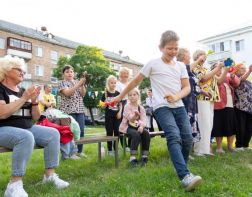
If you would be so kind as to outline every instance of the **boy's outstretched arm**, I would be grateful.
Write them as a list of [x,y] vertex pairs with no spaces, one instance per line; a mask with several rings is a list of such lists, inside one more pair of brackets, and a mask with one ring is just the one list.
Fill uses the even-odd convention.
[[124,98],[127,93],[141,83],[142,81],[145,77],[143,74],[139,73],[130,81],[130,82],[123,90],[120,94],[121,95],[119,95],[112,100],[115,102],[119,102],[123,99],[121,98]]

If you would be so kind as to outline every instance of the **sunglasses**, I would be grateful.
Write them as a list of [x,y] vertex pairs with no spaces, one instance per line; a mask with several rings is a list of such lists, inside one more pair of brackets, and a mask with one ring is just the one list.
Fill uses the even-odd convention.
[[20,68],[11,68],[18,71],[24,75],[27,73]]

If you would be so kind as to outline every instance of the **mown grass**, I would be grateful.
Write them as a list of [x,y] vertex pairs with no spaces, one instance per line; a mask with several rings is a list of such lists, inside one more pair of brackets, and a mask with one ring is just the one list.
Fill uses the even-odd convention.
[[[152,139],[150,160],[147,166],[143,168],[140,167],[132,168],[128,166],[129,153],[124,159],[120,146],[120,162],[118,170],[114,166],[114,158],[110,156],[106,156],[101,162],[98,162],[97,151],[97,144],[84,145],[85,152],[89,158],[76,161],[68,160],[61,162],[57,172],[62,178],[70,182],[70,187],[66,189],[60,190],[55,189],[52,185],[45,185],[41,184],[43,172],[43,150],[35,150],[27,168],[27,172],[24,178],[24,187],[30,196],[46,196],[54,197],[61,196],[65,197],[94,196],[215,196],[240,197],[252,196],[252,151],[248,150],[237,153],[227,153],[223,155],[208,157],[195,157],[195,159],[189,161],[189,168],[193,173],[201,175],[204,180],[203,184],[195,191],[188,193],[183,190],[177,177],[167,152],[166,143],[164,138],[157,137]],[[0,154],[0,196],[3,196],[4,191],[9,180],[11,168],[11,153]],[[87,135],[97,135],[104,133],[104,128],[87,128]]]

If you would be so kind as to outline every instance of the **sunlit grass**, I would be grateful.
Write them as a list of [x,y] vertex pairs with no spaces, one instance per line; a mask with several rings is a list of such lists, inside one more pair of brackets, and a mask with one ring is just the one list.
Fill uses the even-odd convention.
[[[97,149],[97,144],[84,145],[85,152],[88,156],[88,159],[82,159],[78,161],[67,160],[61,163],[57,171],[60,177],[70,182],[70,187],[63,190],[57,190],[51,185],[45,185],[41,184],[43,172],[43,150],[35,150],[29,163],[24,181],[24,187],[30,196],[49,196],[53,197],[58,196],[149,196],[225,196],[252,196],[252,151],[248,150],[237,153],[228,153],[211,157],[195,157],[195,159],[189,161],[189,168],[193,173],[201,175],[204,180],[203,184],[196,190],[190,193],[186,193],[181,186],[168,155],[166,146],[166,142],[164,138],[157,137],[152,139],[151,144],[151,152],[148,165],[145,167],[130,168],[128,164],[129,154],[124,158],[120,146],[120,162],[118,170],[114,165],[114,157],[107,156],[100,162],[98,162]],[[11,153],[0,154],[0,196],[2,196],[9,179],[11,170]],[[104,128],[86,128],[86,134],[90,135],[105,134]],[[225,144],[223,149],[227,150]]]

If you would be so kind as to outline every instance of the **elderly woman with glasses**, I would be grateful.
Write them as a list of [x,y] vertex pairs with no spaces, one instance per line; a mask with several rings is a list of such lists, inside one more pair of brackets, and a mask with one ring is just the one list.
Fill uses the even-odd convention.
[[22,59],[15,57],[7,56],[0,59],[0,109],[1,107],[0,116],[0,146],[2,146],[13,150],[12,159],[12,175],[4,195],[6,197],[24,197],[28,195],[23,188],[22,178],[25,174],[27,163],[32,153],[35,144],[44,148],[45,172],[43,180],[43,183],[51,182],[58,188],[63,188],[68,187],[69,183],[60,179],[55,172],[55,169],[58,165],[58,156],[60,144],[60,137],[58,131],[52,128],[37,125],[33,125],[32,120],[38,120],[40,116],[40,112],[38,107],[37,98],[40,92],[41,87],[32,86],[26,89],[19,87],[20,83],[23,81],[25,72],[23,71],[24,63]]

